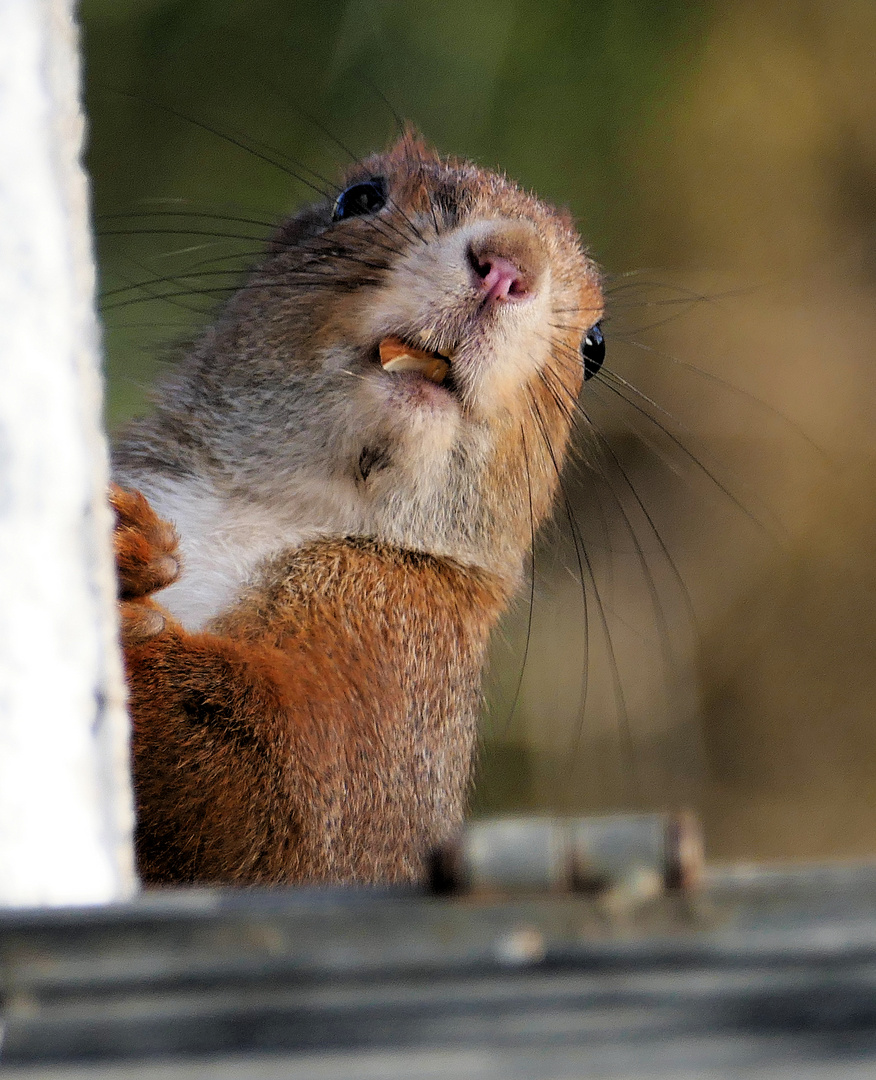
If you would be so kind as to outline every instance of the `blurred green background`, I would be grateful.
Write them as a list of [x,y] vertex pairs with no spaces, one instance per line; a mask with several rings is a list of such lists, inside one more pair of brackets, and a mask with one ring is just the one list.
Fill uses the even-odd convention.
[[481,0],[426,5],[387,0],[305,3],[294,0],[86,0],[82,3],[92,174],[106,334],[110,428],[147,407],[148,383],[205,321],[231,275],[255,256],[270,224],[313,195],[307,185],[264,159],[284,160],[299,177],[334,176],[347,160],[390,142],[401,114],[445,152],[472,157],[571,209],[609,279],[608,362],[644,395],[627,403],[594,379],[584,400],[602,439],[568,478],[570,497],[594,569],[586,618],[571,528],[560,516],[539,542],[532,616],[527,590],[496,641],[484,727],[484,760],[476,801],[479,809],[536,807],[553,810],[692,806],[702,816],[712,857],[851,855],[876,851],[876,526],[873,493],[876,422],[876,7],[872,0],[694,3]]

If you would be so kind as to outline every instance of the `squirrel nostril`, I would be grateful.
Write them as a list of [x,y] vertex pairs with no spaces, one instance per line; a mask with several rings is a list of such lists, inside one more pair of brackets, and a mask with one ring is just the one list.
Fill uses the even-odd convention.
[[519,300],[527,298],[530,294],[530,287],[525,275],[517,265],[510,259],[490,253],[479,255],[470,249],[469,260],[473,273],[473,282],[476,288],[486,294],[485,299],[489,301]]

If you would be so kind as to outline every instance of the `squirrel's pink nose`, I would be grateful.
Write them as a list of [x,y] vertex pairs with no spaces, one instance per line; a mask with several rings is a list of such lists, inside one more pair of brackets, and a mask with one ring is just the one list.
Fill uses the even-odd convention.
[[470,250],[469,259],[472,270],[472,280],[475,288],[484,293],[485,302],[506,302],[526,299],[531,293],[530,285],[524,272],[510,259],[491,253],[486,253],[480,256]]

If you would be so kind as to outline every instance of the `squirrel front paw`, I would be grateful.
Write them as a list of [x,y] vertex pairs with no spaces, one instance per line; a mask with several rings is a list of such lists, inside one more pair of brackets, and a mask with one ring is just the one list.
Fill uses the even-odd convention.
[[149,639],[165,629],[167,616],[149,595],[172,583],[179,575],[181,567],[177,534],[171,525],[159,517],[142,494],[134,490],[125,490],[115,484],[110,484],[109,501],[115,513],[114,546],[118,580],[118,591],[123,643],[132,644]]

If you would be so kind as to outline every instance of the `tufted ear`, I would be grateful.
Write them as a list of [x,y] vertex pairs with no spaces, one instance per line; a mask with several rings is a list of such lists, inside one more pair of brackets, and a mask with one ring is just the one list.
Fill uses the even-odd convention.
[[406,121],[401,135],[388,151],[387,156],[393,165],[401,165],[413,161],[417,163],[427,162],[436,164],[440,162],[440,157],[436,149],[428,144],[412,123]]
[[571,209],[566,205],[556,207],[556,215],[563,224],[572,231],[577,231],[577,223]]

